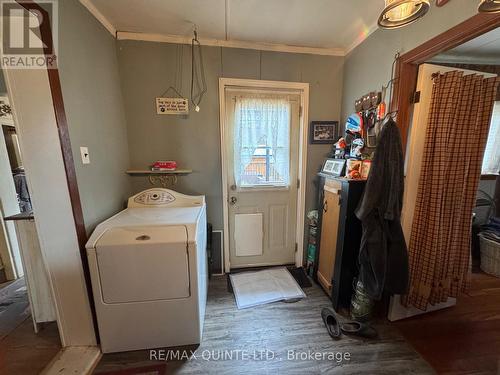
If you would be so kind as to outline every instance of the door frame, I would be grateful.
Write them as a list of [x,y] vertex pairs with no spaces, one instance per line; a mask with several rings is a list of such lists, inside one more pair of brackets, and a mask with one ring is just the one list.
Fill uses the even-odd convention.
[[[98,334],[95,313],[91,291],[85,245],[87,237],[70,139],[58,69],[47,69],[26,70],[4,69],[4,75],[24,161],[36,159],[39,151],[44,150],[48,160],[56,166],[50,172],[59,179],[52,181],[60,188],[53,190],[60,194],[56,198],[40,193],[39,187],[45,185],[39,171],[27,170],[28,182],[35,211],[35,218],[41,250],[51,285],[62,347],[82,346],[96,348],[98,341]],[[32,104],[37,106],[30,111],[43,114],[48,132],[46,142],[41,144],[46,148],[37,150],[26,146],[36,136],[30,127],[33,121],[26,114],[26,98],[30,98]],[[42,40],[45,45],[44,52],[47,56],[54,42],[50,24],[41,20],[50,18],[48,12],[35,1],[15,0],[19,5],[28,11],[35,10],[41,17],[39,31]],[[68,220],[64,240],[58,242],[56,247],[50,239],[54,234],[43,230],[54,225],[55,221],[50,219],[56,209],[73,220]],[[22,82],[20,87],[13,76],[22,73],[36,79],[39,84],[36,95],[32,95],[29,87]],[[54,211],[45,209],[47,200],[52,200]],[[54,256],[54,251],[60,251],[59,260]],[[48,138],[53,136],[53,131],[57,138]],[[42,210],[40,202],[45,204]],[[73,272],[72,277],[66,277]],[[74,298],[68,297],[74,293]]]
[[[409,129],[411,124],[413,108],[412,98],[417,86],[419,66],[440,53],[460,45],[496,28],[500,27],[500,14],[491,14],[479,13],[431,39],[430,39],[411,50],[401,55],[396,62],[396,75],[393,88],[393,98],[391,102],[392,110],[397,111],[397,121],[401,134],[403,152],[406,154]],[[446,307],[449,302],[442,303],[427,310],[432,311]],[[389,301],[388,313],[391,314],[391,304],[399,302],[399,297],[393,296],[392,299],[397,298],[398,301]],[[413,309],[408,310],[408,316],[412,316]]]
[[219,78],[219,90],[220,142],[221,155],[222,177],[223,220],[224,228],[223,234],[224,272],[226,273],[230,272],[230,267],[229,248],[230,244],[229,237],[229,214],[227,177],[227,151],[225,146],[227,137],[225,133],[226,117],[225,88],[232,88],[255,89],[266,89],[286,91],[293,91],[300,95],[300,104],[301,108],[299,122],[299,163],[298,178],[300,182],[297,195],[297,213],[296,236],[295,240],[297,245],[297,249],[295,255],[295,264],[298,268],[303,265],[303,257],[304,253],[303,244],[304,239],[305,215],[306,174],[307,162],[308,130],[309,90],[309,83],[245,79],[231,78]]
[[412,98],[415,91],[417,82],[419,65],[430,59],[436,55],[449,49],[453,48],[500,26],[500,14],[492,14],[478,13],[472,17],[403,54],[398,59],[396,65],[396,78],[394,84],[393,97],[391,105],[392,109],[398,111],[397,118],[402,140],[403,152],[406,153],[406,148],[411,118],[412,108]]

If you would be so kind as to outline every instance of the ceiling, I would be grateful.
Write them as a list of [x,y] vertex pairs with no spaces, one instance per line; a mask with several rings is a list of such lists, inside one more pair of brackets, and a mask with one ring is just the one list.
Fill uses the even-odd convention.
[[343,52],[350,49],[366,38],[376,27],[377,18],[384,6],[384,0],[181,0],[112,0],[80,0],[97,18],[101,17],[101,22],[108,23],[108,27],[119,32],[126,32],[188,37],[192,35],[193,24],[197,25],[200,38],[221,41],[235,41],[272,44],[336,50]]
[[500,28],[497,28],[465,43],[459,46],[438,55],[431,60],[434,62],[465,63],[487,64],[500,65]]

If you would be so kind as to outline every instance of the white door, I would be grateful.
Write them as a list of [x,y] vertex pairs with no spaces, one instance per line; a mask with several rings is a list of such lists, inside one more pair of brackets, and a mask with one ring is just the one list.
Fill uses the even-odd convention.
[[226,88],[226,117],[225,126],[227,157],[226,163],[228,202],[230,268],[288,264],[295,263],[297,210],[300,95],[239,90]]
[[[422,64],[419,68],[417,87],[417,91],[420,91],[420,101],[414,105],[413,112],[413,116],[408,134],[407,147],[405,165],[405,187],[401,217],[401,223],[407,245],[410,239],[419,181],[427,127],[428,116],[430,108],[432,93],[432,75],[435,73],[443,73],[451,71],[462,71],[466,74],[480,74],[486,77],[490,77],[495,75],[473,71],[428,64]],[[426,311],[411,307],[406,309],[400,302],[400,296],[397,295],[391,298],[389,309],[388,318],[391,321],[399,320],[413,316],[442,309],[456,305],[456,298],[450,298],[445,302],[434,305],[429,305]]]

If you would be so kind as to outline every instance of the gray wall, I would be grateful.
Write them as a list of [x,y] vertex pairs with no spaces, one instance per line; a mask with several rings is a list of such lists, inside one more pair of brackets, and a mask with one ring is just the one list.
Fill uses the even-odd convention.
[[344,73],[344,86],[342,106],[342,118],[345,119],[350,113],[354,112],[354,100],[371,91],[379,90],[390,80],[392,63],[397,50],[402,53],[407,52],[435,36],[447,30],[477,13],[478,1],[466,0],[453,0],[441,8],[435,7],[434,4],[427,15],[416,23],[400,29],[390,30],[378,29],[346,57]]
[[[207,198],[208,219],[216,229],[223,229],[218,90],[218,77],[224,77],[305,82],[310,82],[310,120],[338,120],[340,116],[343,70],[343,58],[337,57],[282,53],[212,47],[202,47],[208,88],[199,113],[192,111],[185,117],[156,115],[154,100],[170,86],[180,81],[180,74],[176,77],[177,51],[182,51],[183,70],[182,79],[182,94],[189,97],[190,73],[190,51],[188,45],[180,46],[174,44],[134,41],[118,41],[119,64],[127,121],[131,168],[145,168],[156,160],[178,160],[179,166],[194,169],[194,174],[179,178],[179,182],[175,189],[187,194],[205,194]],[[331,149],[331,145],[309,145],[306,210],[311,209],[315,204],[316,191],[313,180],[323,160]],[[132,181],[134,193],[151,186],[145,177],[134,177]]]
[[[89,233],[101,221],[122,209],[125,201],[130,194],[130,179],[124,172],[129,167],[129,157],[126,124],[116,51],[116,41],[104,27],[76,0],[59,1],[59,70],[78,182],[86,227]],[[88,146],[91,164],[82,165],[79,146]]]
[[4,78],[2,69],[0,69],[0,93],[7,93],[7,90]]

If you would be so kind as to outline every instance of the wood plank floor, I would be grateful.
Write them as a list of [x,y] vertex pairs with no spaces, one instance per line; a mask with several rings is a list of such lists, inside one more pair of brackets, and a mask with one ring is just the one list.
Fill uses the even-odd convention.
[[24,278],[21,278],[14,281],[0,285],[0,339],[2,339],[14,330],[25,320],[30,317],[30,310],[26,287]]
[[439,374],[500,374],[500,279],[483,273],[472,274],[472,281],[470,290],[463,296],[459,298],[456,306],[451,308],[423,315],[395,323],[395,325],[403,335],[432,366]]
[[[296,303],[276,303],[243,310],[237,310],[233,295],[227,291],[226,277],[214,277],[210,282],[203,341],[198,348],[185,348],[195,350],[196,358],[176,361],[149,361],[149,351],[140,351],[104,355],[94,373],[112,372],[164,363],[167,374],[306,374],[405,374],[409,373],[422,374],[430,374],[434,373],[427,363],[409,346],[397,330],[388,323],[382,322],[376,325],[380,335],[380,339],[370,340],[362,340],[344,336],[338,341],[333,341],[327,333],[320,317],[321,308],[329,305],[329,301],[325,294],[316,286],[304,289],[308,298]],[[250,358],[236,357],[233,351],[233,359],[216,360],[216,356],[231,350],[239,350],[249,354]],[[301,356],[310,353],[326,353],[324,359],[289,359],[288,353]],[[339,362],[328,358],[329,353],[350,354],[350,359]],[[268,350],[267,354],[260,354],[263,350]]]
[[0,375],[37,375],[52,359],[59,351],[61,347],[57,324],[54,322],[46,324],[36,335],[34,332],[31,317],[28,317],[24,322],[8,335],[0,341]]
[[25,282],[22,278],[4,285],[0,290],[0,375],[37,375],[48,364],[61,348],[57,325],[55,322],[43,325],[39,333],[35,335],[29,304]]

